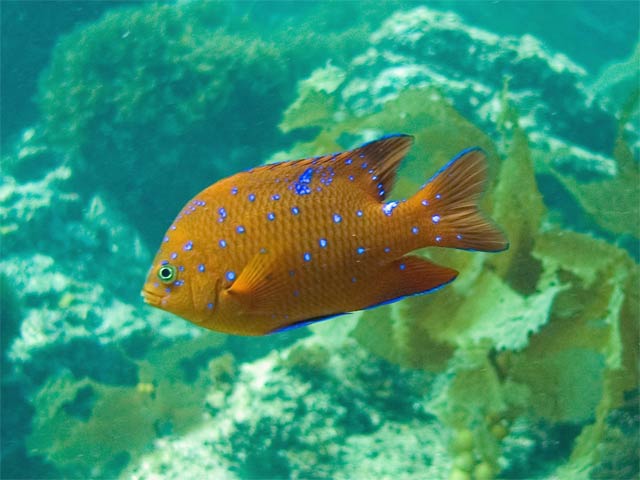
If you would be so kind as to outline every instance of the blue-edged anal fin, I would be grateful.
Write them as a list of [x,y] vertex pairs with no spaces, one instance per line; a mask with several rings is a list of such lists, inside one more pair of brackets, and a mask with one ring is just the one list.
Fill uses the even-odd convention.
[[257,253],[248,263],[227,291],[228,295],[237,302],[240,310],[246,314],[263,315],[275,313],[281,305],[281,299],[288,293],[292,295],[289,275],[277,268],[277,255],[270,253]]
[[352,307],[347,306],[343,312],[334,313],[323,316],[296,321],[273,330],[271,333],[285,331],[322,321],[354,311],[372,308],[398,301],[409,296],[425,294],[438,290],[454,280],[459,272],[452,269],[435,264],[421,257],[411,255],[403,257],[384,266],[368,281],[358,282],[365,286],[359,295],[354,295]]
[[414,255],[409,255],[395,260],[384,266],[371,282],[370,298],[366,301],[367,305],[361,308],[371,308],[381,305],[392,303],[408,296],[427,294],[443,287],[454,280],[458,274],[456,270],[441,266]]

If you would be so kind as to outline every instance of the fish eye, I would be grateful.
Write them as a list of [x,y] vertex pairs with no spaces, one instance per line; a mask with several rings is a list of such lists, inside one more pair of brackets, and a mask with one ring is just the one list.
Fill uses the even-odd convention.
[[176,269],[173,265],[165,264],[160,267],[157,272],[157,276],[162,283],[171,283],[175,280],[176,274]]

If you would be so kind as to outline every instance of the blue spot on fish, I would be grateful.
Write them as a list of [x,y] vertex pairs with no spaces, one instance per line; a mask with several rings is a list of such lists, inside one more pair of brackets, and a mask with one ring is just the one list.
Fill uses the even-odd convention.
[[227,271],[225,275],[225,277],[228,281],[232,281],[235,280],[236,276],[235,272],[233,271]]
[[326,239],[324,238],[320,238],[319,240],[319,244],[321,248],[326,248],[328,243]]
[[277,201],[280,199],[280,195],[279,194],[275,194],[271,196],[272,200]]
[[352,158],[347,158],[345,161],[345,165],[350,165],[352,162]]
[[297,183],[295,185],[295,190],[298,195],[306,195],[311,193],[312,191],[309,185],[311,182],[314,172],[314,168],[309,168],[303,172],[298,179]]
[[304,261],[308,262],[311,261],[311,254],[309,252],[305,252],[303,256]]
[[435,238],[436,243],[437,242],[440,242],[442,239],[443,238],[439,235],[438,234]]
[[214,305],[213,303],[208,303],[207,306],[208,309],[213,309]]
[[242,234],[245,233],[245,229],[244,226],[240,225],[236,227],[236,231],[238,234]]
[[293,215],[298,215],[299,213],[299,208],[295,206],[291,208],[291,211]]
[[382,205],[382,209],[386,216],[391,216],[394,209],[398,206],[398,202],[396,201],[392,201]]
[[405,270],[406,266],[406,264],[402,263],[399,265],[399,269],[401,270]]
[[237,195],[238,192],[238,188],[237,187],[233,187],[231,190],[231,194],[233,195]]
[[432,217],[432,222],[435,224],[439,223],[441,219],[440,215],[436,214],[435,213]]
[[204,272],[205,270],[205,265],[203,264],[199,264],[198,267],[198,271],[200,272]]
[[365,248],[363,247],[358,247],[357,250],[356,249],[358,255],[362,255],[365,251]]
[[362,217],[363,215],[363,211],[361,210],[357,210],[356,213],[357,217]]
[[267,215],[267,219],[270,221],[276,220],[275,219],[275,214],[273,212],[269,212]]
[[424,198],[421,202],[422,205],[426,207],[427,206],[429,205],[429,202],[425,199]]
[[457,234],[456,237],[458,240],[462,240],[463,236],[461,234]]
[[414,235],[419,233],[419,228],[417,226],[413,226],[411,230]]
[[175,252],[171,253],[170,258],[172,259],[176,259],[178,255],[176,254],[178,253]]
[[250,202],[254,202],[256,198],[255,194],[251,193],[250,195],[249,193],[248,199]]
[[187,241],[183,248],[185,251],[189,251],[192,250],[193,246],[193,242],[189,240],[190,241]]
[[335,213],[333,215],[333,219],[334,223],[341,223],[342,219],[342,218],[339,214]]
[[220,239],[218,243],[221,248],[226,248],[227,244],[227,243],[224,239]]
[[439,193],[435,195],[435,198],[439,200],[440,198],[441,200],[441,194]]

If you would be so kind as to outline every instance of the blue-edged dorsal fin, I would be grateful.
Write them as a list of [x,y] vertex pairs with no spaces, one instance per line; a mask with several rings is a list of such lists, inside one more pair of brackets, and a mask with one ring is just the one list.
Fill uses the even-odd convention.
[[335,167],[338,174],[362,188],[379,201],[384,201],[392,189],[395,182],[396,174],[400,163],[407,154],[413,143],[413,136],[404,134],[392,134],[364,144],[352,150],[341,153],[332,163],[338,163]]
[[307,196],[330,187],[336,179],[342,184],[346,183],[360,188],[379,201],[384,201],[393,187],[398,167],[412,145],[414,137],[404,134],[392,134],[364,144],[356,149],[314,157],[266,165],[243,173],[245,182],[251,185],[264,185],[266,178],[284,183],[289,190],[301,196]]
[[364,144],[354,149],[310,159],[302,160],[300,166],[305,165],[310,168],[304,172],[314,173],[322,183],[330,184],[335,178],[361,188],[379,201],[385,200],[393,187],[398,166],[413,144],[413,137],[405,134],[392,134]]

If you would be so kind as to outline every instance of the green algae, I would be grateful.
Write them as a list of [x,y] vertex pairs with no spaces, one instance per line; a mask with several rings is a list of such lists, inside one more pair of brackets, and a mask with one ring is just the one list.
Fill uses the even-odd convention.
[[[41,79],[39,100],[47,129],[48,139],[57,144],[78,149],[91,159],[113,158],[115,153],[124,155],[157,154],[172,141],[180,141],[182,145],[211,133],[209,123],[234,104],[235,92],[241,89],[245,100],[256,94],[271,92],[273,101],[279,98],[278,87],[282,64],[275,49],[257,39],[248,39],[229,34],[224,27],[225,4],[217,2],[197,2],[179,6],[153,4],[142,7],[114,10],[97,22],[80,28],[60,40],[54,52],[50,67]],[[253,80],[256,75],[265,80],[258,85]],[[145,148],[138,146],[142,140]]]
[[640,101],[640,89],[636,87],[622,107],[620,113],[617,132],[612,153],[616,163],[616,172],[613,178],[602,179],[586,182],[579,182],[573,177],[556,169],[551,171],[571,193],[594,222],[603,229],[615,235],[629,235],[636,244],[640,238],[640,166],[629,145],[630,141],[627,130],[631,124],[631,130],[637,127],[637,121],[632,120],[638,116]]
[[[85,198],[101,192],[137,225],[145,239],[154,243],[160,234],[157,224],[164,224],[183,201],[185,192],[197,191],[204,187],[202,179],[212,182],[250,164],[274,143],[277,121],[293,86],[293,79],[287,67],[285,53],[270,41],[244,31],[232,31],[226,24],[226,4],[219,2],[187,2],[179,4],[149,4],[111,10],[96,22],[81,26],[60,39],[52,53],[51,63],[41,76],[37,101],[42,113],[42,127],[47,143],[66,152],[66,162],[73,172],[72,187]],[[247,141],[247,116],[263,127],[251,129],[251,141]],[[148,211],[163,212],[152,224]],[[173,188],[165,188],[169,178]]]
[[[42,454],[66,475],[73,477],[113,477],[118,475],[130,461],[143,453],[155,439],[172,434],[181,434],[198,425],[202,415],[203,397],[223,380],[216,368],[207,368],[206,358],[215,357],[225,337],[217,335],[204,335],[194,339],[179,341],[166,349],[155,349],[136,362],[140,370],[140,381],[134,386],[104,384],[90,378],[79,378],[66,368],[56,376],[51,376],[33,399],[35,411],[31,433],[27,441],[29,448]],[[202,357],[203,361],[195,376],[184,371],[183,360],[190,357]]]
[[[637,387],[638,339],[638,266],[625,251],[606,242],[551,224],[535,178],[534,165],[526,134],[518,124],[518,113],[509,102],[507,84],[503,92],[500,121],[501,143],[495,144],[453,109],[434,88],[412,89],[383,104],[377,112],[363,117],[341,105],[335,94],[342,78],[336,70],[328,79],[319,71],[299,87],[299,98],[285,113],[281,128],[287,131],[303,125],[320,129],[315,139],[295,145],[291,151],[279,156],[326,152],[352,146],[336,143],[347,135],[364,140],[381,133],[406,132],[416,135],[415,156],[428,159],[425,168],[404,168],[393,196],[409,196],[429,173],[461,149],[477,144],[487,151],[493,178],[483,205],[510,240],[510,250],[496,255],[437,250],[425,252],[432,260],[461,270],[459,278],[443,292],[364,312],[352,334],[363,347],[397,364],[439,372],[444,376],[428,408],[453,431],[470,431],[472,446],[462,455],[453,451],[452,478],[479,469],[487,479],[498,474],[502,440],[515,418],[584,424],[570,458],[558,471],[559,475],[584,470],[598,464],[597,444],[605,437],[607,414],[623,404],[624,393]],[[589,205],[608,205],[600,196],[615,190],[622,196],[621,214],[601,223],[608,231],[637,234],[635,209],[629,204],[637,197],[636,165],[620,130],[616,142],[616,157],[622,173],[596,199],[583,184],[573,190],[589,212]]]

